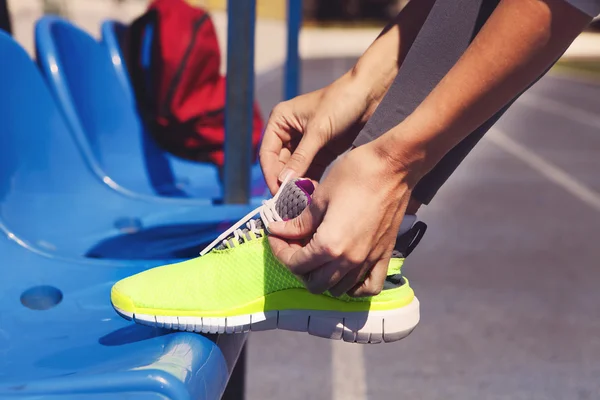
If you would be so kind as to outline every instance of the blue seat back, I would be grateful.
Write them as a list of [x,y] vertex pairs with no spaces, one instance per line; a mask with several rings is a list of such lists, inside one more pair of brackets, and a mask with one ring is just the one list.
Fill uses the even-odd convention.
[[36,46],[38,62],[65,114],[74,136],[90,163],[95,163],[119,184],[140,193],[185,196],[176,186],[169,162],[165,154],[146,133],[137,112],[134,97],[124,87],[117,74],[108,53],[92,36],[63,19],[47,15],[39,20],[36,26]]
[[124,43],[127,30],[127,26],[120,22],[112,20],[104,20],[101,25],[101,44],[105,47],[105,51],[108,51],[110,59],[121,84],[129,97],[135,102],[135,98],[129,77],[126,62],[121,52],[122,44]]
[[[249,211],[250,206],[212,206],[210,200],[188,200],[145,197],[121,194],[119,188],[113,189],[110,179],[96,171],[85,161],[70,133],[62,113],[39,71],[24,49],[9,36],[0,32],[0,56],[9,62],[0,62],[0,87],[2,91],[0,98],[0,140],[0,228],[13,239],[38,249],[69,256],[82,256],[95,246],[128,230],[141,224],[143,235],[162,238],[161,247],[172,241],[177,249],[180,243],[199,243],[202,237],[213,238],[223,227],[210,227],[223,221],[240,218]],[[177,226],[190,226],[191,236],[186,236]],[[143,258],[144,243],[140,243],[139,257]],[[157,246],[155,237],[153,244],[144,246],[151,249]],[[154,228],[166,227],[165,231],[155,232]]]
[[0,57],[6,61],[0,63],[0,85],[2,92],[0,99],[0,193],[0,221],[19,238],[24,238],[38,244],[45,242],[51,237],[73,229],[73,224],[85,224],[86,219],[97,213],[95,209],[111,192],[92,171],[90,165],[84,163],[80,153],[71,137],[62,114],[38,70],[25,51],[9,36],[0,31]]

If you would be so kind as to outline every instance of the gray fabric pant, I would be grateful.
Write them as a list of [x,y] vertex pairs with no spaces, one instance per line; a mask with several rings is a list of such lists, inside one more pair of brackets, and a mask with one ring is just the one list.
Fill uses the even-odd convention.
[[[380,136],[401,122],[414,111],[459,59],[496,7],[500,0],[437,0],[407,55],[393,83],[382,101],[353,144],[356,148]],[[507,105],[457,145],[417,184],[412,194],[414,198],[424,204],[428,204],[446,181],[483,136],[497,121],[519,96]]]

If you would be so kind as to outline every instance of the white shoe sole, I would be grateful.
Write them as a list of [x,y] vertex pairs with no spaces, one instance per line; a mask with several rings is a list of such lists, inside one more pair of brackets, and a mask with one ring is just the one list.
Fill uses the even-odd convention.
[[306,332],[314,336],[354,343],[387,343],[401,340],[410,334],[419,322],[420,316],[419,300],[415,297],[411,303],[404,307],[394,310],[362,312],[342,312],[307,310],[295,310],[275,311],[230,317],[180,317],[159,316],[129,313],[115,307],[116,311],[125,318],[144,325],[189,332],[230,334],[278,329],[301,332]]

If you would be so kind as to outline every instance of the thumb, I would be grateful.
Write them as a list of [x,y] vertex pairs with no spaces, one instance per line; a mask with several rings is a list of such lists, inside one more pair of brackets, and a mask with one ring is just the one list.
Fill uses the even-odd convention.
[[281,172],[278,178],[280,182],[284,182],[287,179],[305,176],[313,160],[318,152],[322,148],[321,143],[315,135],[304,135],[300,141],[297,147],[290,157],[290,158]]
[[282,238],[290,240],[297,240],[310,237],[314,234],[321,223],[324,215],[324,210],[316,206],[313,201],[299,216],[293,219],[285,221],[273,222],[269,224],[268,229],[269,233]]

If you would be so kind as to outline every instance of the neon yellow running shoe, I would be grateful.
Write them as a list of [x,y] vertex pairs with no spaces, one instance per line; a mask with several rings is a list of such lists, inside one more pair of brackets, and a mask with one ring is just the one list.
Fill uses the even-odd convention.
[[353,298],[346,295],[336,298],[327,293],[316,295],[306,290],[302,282],[273,256],[267,240],[269,222],[295,218],[310,203],[313,186],[310,181],[300,179],[287,182],[274,197],[230,228],[202,252],[200,257],[179,263],[155,268],[125,279],[115,284],[111,293],[112,305],[121,316],[141,324],[184,331],[208,333],[234,333],[278,329],[307,332],[312,335],[351,342],[366,343],[392,342],[406,337],[419,322],[419,303],[407,280],[402,276],[401,269],[405,258],[415,247],[427,228],[412,215],[405,218],[393,257],[390,262],[384,289],[379,295],[365,298]]

